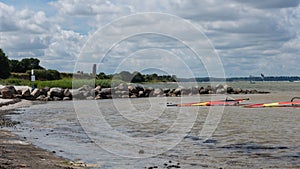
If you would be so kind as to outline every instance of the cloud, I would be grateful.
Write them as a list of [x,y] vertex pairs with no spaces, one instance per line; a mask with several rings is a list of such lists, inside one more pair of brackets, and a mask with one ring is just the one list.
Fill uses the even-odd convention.
[[[72,65],[74,65],[74,61],[84,41],[85,36],[79,34],[71,30],[64,30],[56,23],[42,11],[32,11],[28,9],[17,10],[12,6],[0,3],[1,13],[1,18],[3,18],[1,21],[1,46],[10,58],[16,59],[20,59],[26,57],[33,57],[41,59],[41,64],[46,63],[49,68],[53,67],[56,63],[55,60],[65,60],[65,59],[73,61]],[[60,67],[64,67],[63,63]],[[51,66],[51,60],[53,63]]]
[[[215,47],[223,63],[227,75],[245,76],[262,72],[266,74],[283,75],[299,72],[300,38],[300,9],[298,0],[262,0],[246,1],[230,0],[226,1],[206,0],[201,1],[187,0],[144,1],[136,0],[121,1],[113,0],[109,1],[91,0],[59,0],[55,1],[34,3],[23,1],[22,6],[11,1],[0,2],[1,29],[0,45],[10,58],[37,57],[48,67],[66,71],[73,71],[77,57],[88,39],[97,38],[98,45],[90,45],[90,50],[84,51],[86,64],[85,71],[90,71],[91,64],[98,61],[99,56],[104,54],[101,38],[113,41],[125,31],[136,32],[153,27],[153,32],[164,31],[165,35],[150,36],[146,33],[142,35],[135,35],[124,40],[114,47],[114,49],[106,61],[105,67],[111,71],[121,62],[124,57],[134,53],[141,54],[140,58],[136,56],[139,60],[151,60],[151,52],[139,53],[139,51],[151,48],[168,51],[182,58],[188,64],[195,74],[204,75],[203,63],[196,60],[191,51],[187,50],[184,42],[178,43],[174,37],[168,37],[168,33],[174,33],[181,37],[185,37],[186,43],[199,42],[199,36],[188,31],[184,24],[179,24],[171,20],[166,21],[160,18],[142,17],[137,17],[122,23],[117,22],[106,31],[103,37],[93,37],[99,29],[121,17],[144,12],[159,12],[171,14],[185,19],[206,35]],[[134,62],[123,68],[134,69]],[[209,44],[197,44],[203,48],[209,48]],[[212,61],[207,53],[204,61]],[[174,62],[173,67],[181,67]],[[92,47],[97,48],[95,51]],[[170,23],[162,23],[162,21]]]
[[237,0],[237,2],[242,3],[244,3],[253,7],[261,9],[279,8],[284,8],[297,7],[299,3],[299,0],[283,0],[285,1],[279,0],[250,0],[252,1],[244,0]]

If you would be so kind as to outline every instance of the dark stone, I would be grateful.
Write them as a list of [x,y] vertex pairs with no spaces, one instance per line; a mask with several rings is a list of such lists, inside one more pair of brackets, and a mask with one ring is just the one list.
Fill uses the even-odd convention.
[[24,97],[25,98],[30,96],[31,94],[29,89],[27,88],[25,89],[23,89],[21,94],[23,98]]
[[3,99],[13,99],[17,93],[16,88],[15,90],[14,86],[7,86],[1,89],[1,94]]
[[64,90],[62,88],[56,87],[55,88],[51,88],[48,93],[48,96],[52,97],[50,98],[56,97],[63,98],[63,94]]

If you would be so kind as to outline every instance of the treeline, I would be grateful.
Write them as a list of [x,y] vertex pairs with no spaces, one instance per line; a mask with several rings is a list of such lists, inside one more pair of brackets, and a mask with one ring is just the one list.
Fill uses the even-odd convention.
[[176,82],[177,80],[176,76],[174,75],[157,75],[156,73],[150,74],[145,74],[147,75],[141,74],[142,73],[136,71],[132,73],[131,73],[127,71],[122,71],[122,72],[115,74],[106,76],[103,72],[98,75],[97,74],[97,78],[110,78],[117,79],[121,80],[125,82],[135,83],[160,82]]
[[60,73],[56,70],[50,70],[52,69],[47,70],[41,66],[40,65],[40,60],[35,58],[25,58],[20,61],[18,60],[13,60],[15,59],[10,60],[3,51],[4,50],[0,49],[0,68],[1,66],[0,73],[0,79],[6,79],[10,77],[19,79],[23,79],[25,80],[30,78],[31,70],[34,69],[35,76],[36,76],[38,80],[56,80],[61,79]]
[[177,81],[177,77],[174,75],[159,75],[155,73],[151,74],[140,74],[142,73],[136,71],[131,73],[132,72],[124,71],[119,72],[121,73],[109,74],[105,74],[104,72],[100,72],[100,73],[95,75],[95,76],[91,74],[80,72],[82,71],[78,71],[78,72],[74,74],[70,73],[63,73],[62,76],[65,77],[72,77],[72,76],[77,79],[90,79],[95,78],[101,80],[99,79],[114,80],[120,80],[124,82],[133,83],[139,83],[158,82],[175,82]]
[[76,78],[79,79],[91,79],[95,78],[99,80],[101,79],[108,80],[120,80],[125,82],[134,83],[160,82],[176,82],[176,76],[165,75],[149,74],[144,75],[139,72],[135,72],[131,73],[127,71],[123,71],[119,73],[107,75],[102,72],[96,75],[97,76],[87,73],[83,73],[81,70],[76,73],[60,73],[59,71],[50,69],[46,70],[44,67],[40,66],[40,60],[35,58],[25,58],[21,60],[10,60],[0,48],[0,79],[14,78],[17,79],[30,80],[31,70],[34,69],[34,73],[37,80],[58,80],[63,78],[66,79]]

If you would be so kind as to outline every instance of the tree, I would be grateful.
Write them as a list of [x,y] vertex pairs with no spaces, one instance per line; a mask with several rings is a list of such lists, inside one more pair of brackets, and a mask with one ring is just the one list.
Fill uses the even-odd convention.
[[2,50],[1,48],[0,51],[0,77],[1,79],[5,79],[9,77],[10,75],[10,71],[9,60],[5,54]]
[[25,58],[20,61],[16,60],[10,60],[9,62],[11,70],[11,72],[21,73],[25,73],[27,70],[36,69],[45,69],[39,65],[40,61],[39,59],[33,58]]
[[17,60],[10,60],[9,63],[11,72],[20,73],[22,73],[24,70],[25,69],[21,67],[21,63]]
[[145,82],[145,79],[143,75],[139,72],[134,72],[133,75],[133,77],[131,81],[133,83],[138,83]]
[[26,69],[25,72],[26,70],[37,69],[45,69],[39,65],[40,61],[39,59],[33,58],[26,58],[22,59],[20,63],[22,65],[20,66]]

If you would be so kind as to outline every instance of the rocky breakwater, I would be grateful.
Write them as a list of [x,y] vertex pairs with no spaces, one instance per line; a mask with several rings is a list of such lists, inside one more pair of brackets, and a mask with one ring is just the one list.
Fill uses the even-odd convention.
[[15,99],[15,98],[31,100],[50,101],[68,100],[77,99],[89,99],[87,100],[97,99],[126,98],[154,97],[170,97],[187,96],[207,94],[248,94],[269,93],[269,92],[253,90],[245,90],[238,88],[234,89],[234,88],[228,85],[222,85],[220,84],[213,86],[200,87],[196,86],[187,88],[182,86],[175,88],[159,88],[145,87],[139,84],[129,84],[123,83],[115,87],[109,88],[102,88],[100,85],[94,88],[90,86],[85,85],[77,89],[65,89],[57,87],[52,88],[46,87],[39,89],[38,88],[32,89],[28,87],[26,88],[17,89],[13,86],[6,86],[0,90],[0,97],[4,99]]

